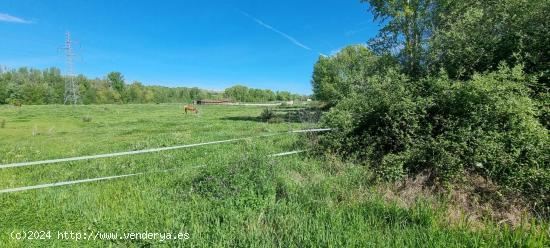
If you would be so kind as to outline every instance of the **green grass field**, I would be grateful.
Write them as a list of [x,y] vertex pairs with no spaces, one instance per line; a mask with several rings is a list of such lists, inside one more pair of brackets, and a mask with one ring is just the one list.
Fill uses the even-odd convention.
[[[148,247],[386,247],[542,247],[550,245],[547,223],[514,229],[499,226],[489,220],[482,229],[472,228],[466,224],[451,224],[447,221],[445,207],[433,209],[431,199],[419,200],[409,208],[385,200],[368,179],[369,172],[360,166],[348,166],[303,154],[272,158],[266,155],[300,149],[307,137],[303,134],[286,134],[267,137],[258,137],[236,142],[119,157],[0,169],[0,190],[33,185],[146,172],[137,176],[102,181],[0,194],[0,247]],[[0,105],[0,124],[5,121],[0,130],[0,164],[127,151],[262,135],[291,130],[317,127],[312,123],[265,123],[255,119],[264,108],[248,106],[200,106],[200,115],[182,114],[181,105],[173,104],[145,105],[25,106],[18,108]],[[175,240],[119,238],[125,233],[146,233],[187,233],[186,238]],[[12,234],[31,231],[50,231],[51,239],[39,234],[43,239],[14,239]],[[116,240],[84,239],[84,234],[119,233]],[[58,232],[82,233],[81,240],[58,238]]]

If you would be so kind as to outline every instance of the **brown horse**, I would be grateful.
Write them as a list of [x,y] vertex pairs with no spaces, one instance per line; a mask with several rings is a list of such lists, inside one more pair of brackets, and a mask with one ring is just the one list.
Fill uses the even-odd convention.
[[183,108],[186,115],[188,111],[193,112],[196,114],[198,114],[198,112],[199,112],[197,108],[191,105],[185,105]]

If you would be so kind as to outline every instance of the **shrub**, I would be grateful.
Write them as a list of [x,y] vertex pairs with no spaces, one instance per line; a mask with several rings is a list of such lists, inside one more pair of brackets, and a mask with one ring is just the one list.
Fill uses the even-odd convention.
[[269,108],[265,108],[260,115],[260,119],[265,122],[267,122],[271,120],[271,119],[275,117],[275,111]]
[[404,167],[405,163],[408,158],[407,154],[399,154],[391,153],[384,156],[379,166],[375,170],[379,178],[385,181],[392,181],[400,179],[405,175],[404,171]]
[[[415,96],[413,88],[416,88],[407,77],[393,70],[384,75],[370,77],[367,84],[362,87],[361,93],[351,95],[332,109],[322,118],[321,123],[325,126],[337,128],[337,130],[328,134],[321,141],[326,148],[362,159],[368,159],[380,162],[385,154],[405,151],[413,145],[424,130],[422,124],[428,102],[424,99]],[[371,152],[364,153],[366,147],[371,147]]]
[[380,177],[387,180],[398,179],[401,173],[416,173],[429,170],[435,183],[446,184],[463,179],[464,172],[472,171],[491,179],[507,189],[519,191],[537,205],[546,208],[550,205],[548,183],[550,176],[550,145],[548,131],[538,120],[538,112],[536,104],[529,96],[530,79],[524,75],[519,67],[513,68],[502,67],[496,72],[474,76],[471,80],[464,82],[449,80],[445,75],[414,81],[396,72],[390,71],[382,75],[369,77],[357,93],[349,96],[323,116],[321,123],[337,130],[324,135],[319,139],[322,149],[337,153],[349,158],[367,162]]
[[284,119],[290,122],[305,123],[307,122],[311,123],[315,123],[319,122],[322,113],[320,110],[313,108],[305,108],[303,109],[298,109],[286,111],[286,114],[284,114]]

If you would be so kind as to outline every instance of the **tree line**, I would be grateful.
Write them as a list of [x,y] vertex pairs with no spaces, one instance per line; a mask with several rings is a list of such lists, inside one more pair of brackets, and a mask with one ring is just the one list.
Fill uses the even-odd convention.
[[261,89],[249,88],[245,86],[241,85],[235,85],[224,90],[223,97],[230,99],[241,102],[255,102],[278,101],[301,100],[306,100],[307,96],[296,94],[286,91],[274,91],[267,89]]
[[413,0],[401,1],[379,0],[362,0],[382,26],[377,36],[369,40],[366,44],[346,47],[333,56],[320,57],[314,67],[312,84],[315,98],[325,102],[330,109],[321,120],[322,124],[336,129],[320,138],[318,142],[322,151],[340,154],[344,158],[366,165],[381,180],[397,180],[408,175],[428,174],[430,183],[449,187],[455,183],[472,182],[470,175],[478,175],[498,184],[500,193],[521,194],[538,213],[550,216],[550,96],[549,92],[550,60],[550,3],[546,0],[509,0],[495,1],[473,0],[458,1],[446,0]]
[[[245,102],[256,101],[260,102],[277,100],[284,101],[304,98],[305,97],[285,91],[277,91],[256,89],[238,85],[228,88],[222,92],[201,89],[196,87],[170,87],[145,85],[137,81],[127,84],[121,72],[112,72],[101,78],[89,79],[83,75],[79,75],[73,78],[78,90],[78,104],[87,104],[140,103],[157,103],[190,102],[201,99],[228,99]],[[65,85],[69,78],[63,75],[58,68],[50,68],[42,70],[23,67],[11,70],[0,69],[0,104],[12,104],[18,102],[25,104],[64,104]]]

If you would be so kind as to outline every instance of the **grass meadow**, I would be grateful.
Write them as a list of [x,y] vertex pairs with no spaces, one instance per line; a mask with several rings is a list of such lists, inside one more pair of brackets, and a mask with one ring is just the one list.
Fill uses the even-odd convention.
[[[544,247],[549,245],[548,224],[543,223],[512,229],[487,220],[483,228],[472,228],[467,222],[449,223],[445,203],[433,198],[419,198],[407,208],[384,198],[376,184],[368,180],[369,172],[363,166],[349,165],[304,153],[281,157],[267,157],[271,154],[301,149],[308,138],[306,134],[284,134],[265,137],[257,137],[235,142],[119,157],[0,169],[0,190],[34,185],[136,173],[144,174],[124,178],[0,194],[0,247],[404,247]],[[286,122],[266,123],[257,119],[264,108],[251,106],[201,106],[199,115],[182,113],[181,104],[151,104],[147,105],[27,106],[20,107],[0,106],[0,123],[0,164],[127,151],[263,135],[292,130],[316,127],[315,123]],[[174,240],[148,239],[58,239],[58,232],[86,233],[138,233],[187,233],[189,238]],[[27,231],[51,231],[51,238],[15,240],[10,234]]]

